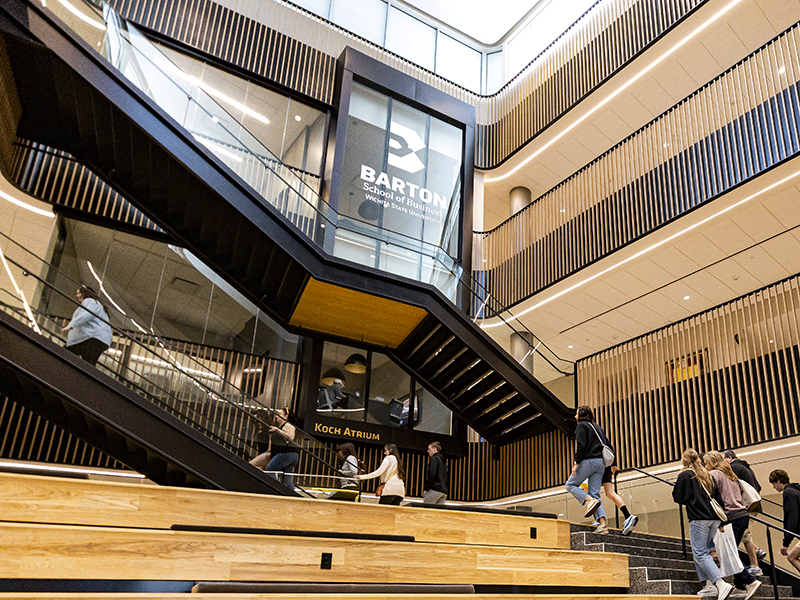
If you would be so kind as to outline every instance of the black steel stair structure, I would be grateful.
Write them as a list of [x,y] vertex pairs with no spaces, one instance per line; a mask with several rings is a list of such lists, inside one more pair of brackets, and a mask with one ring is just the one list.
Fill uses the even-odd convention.
[[[594,534],[594,527],[574,524],[571,527],[571,549],[629,554],[630,594],[655,595],[685,595],[696,594],[703,586],[698,581],[687,538],[687,552],[688,560],[684,558],[681,538],[641,533],[634,533],[629,536],[622,536],[619,530],[610,529],[608,534]],[[767,564],[762,564],[765,575],[757,577],[762,583],[753,598],[774,598],[773,588],[767,575]],[[791,599],[796,597],[790,585],[778,585],[779,598]]]
[[168,233],[178,243],[191,251],[242,293],[290,330],[307,333],[289,323],[310,279],[418,307],[428,315],[397,348],[381,348],[491,443],[505,444],[554,427],[571,435],[570,410],[433,286],[406,280],[332,257],[313,244],[296,227],[128,81],[73,32],[34,3],[23,0],[7,0],[0,11],[3,40],[22,111],[16,135],[66,151],[95,172]]
[[6,313],[0,310],[0,390],[9,397],[157,483],[163,485],[193,487],[276,495],[298,495],[288,488],[205,435],[132,391],[127,387]]

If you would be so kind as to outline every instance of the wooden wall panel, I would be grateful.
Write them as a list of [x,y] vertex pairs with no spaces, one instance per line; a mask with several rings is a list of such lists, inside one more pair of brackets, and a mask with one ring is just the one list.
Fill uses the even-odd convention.
[[800,335],[798,328],[800,309],[800,278],[796,276],[759,291],[578,362],[580,402],[595,408],[598,420],[616,445],[623,467],[630,465],[642,467],[677,460],[687,446],[702,451],[713,449],[722,450],[755,444],[797,434],[800,409]]

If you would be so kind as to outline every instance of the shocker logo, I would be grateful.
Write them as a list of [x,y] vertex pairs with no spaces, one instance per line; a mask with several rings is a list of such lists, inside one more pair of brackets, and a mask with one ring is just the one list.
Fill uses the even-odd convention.
[[403,154],[388,153],[388,164],[412,174],[416,173],[425,167],[424,163],[420,159],[417,155],[417,152],[427,147],[418,134],[413,130],[409,128],[392,121],[390,127],[390,131],[391,137],[388,145],[395,150],[403,151]]

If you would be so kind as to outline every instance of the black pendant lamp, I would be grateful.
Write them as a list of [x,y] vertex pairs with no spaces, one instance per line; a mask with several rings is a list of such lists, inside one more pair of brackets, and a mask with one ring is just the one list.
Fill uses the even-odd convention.
[[333,385],[335,380],[340,380],[344,386],[346,379],[344,373],[340,369],[336,368],[331,368],[325,371],[321,379],[321,383],[326,386]]
[[356,353],[353,354],[346,360],[344,368],[349,372],[356,374],[364,374],[367,369],[367,358],[360,354]]

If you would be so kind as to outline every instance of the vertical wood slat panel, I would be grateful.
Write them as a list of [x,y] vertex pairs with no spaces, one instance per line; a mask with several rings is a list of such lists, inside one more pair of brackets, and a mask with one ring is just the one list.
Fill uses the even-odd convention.
[[[596,409],[601,423],[619,446],[619,455],[639,467],[677,460],[685,447],[691,446],[701,450],[735,448],[796,434],[800,391],[797,360],[800,355],[798,317],[800,310],[800,277],[795,276],[742,298],[580,361],[577,366],[581,401]],[[645,413],[639,417],[633,398],[638,395],[650,399],[642,405]],[[662,380],[656,373],[663,364],[667,380]],[[662,431],[663,435],[653,436],[652,431]],[[634,372],[649,374],[634,378]]]

